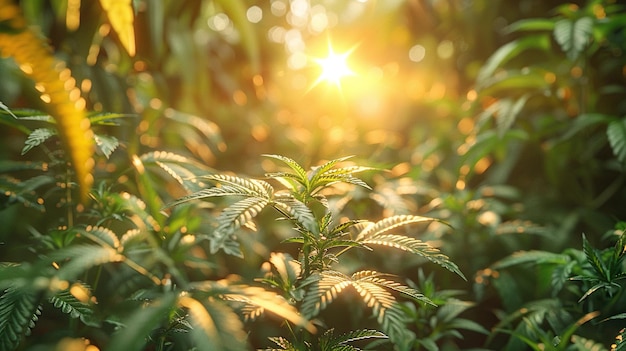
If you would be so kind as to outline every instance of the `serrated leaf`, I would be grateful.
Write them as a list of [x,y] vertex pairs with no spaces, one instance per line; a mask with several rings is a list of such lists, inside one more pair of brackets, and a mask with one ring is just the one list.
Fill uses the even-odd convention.
[[612,149],[614,154],[618,159],[622,163],[626,163],[626,118],[621,119],[610,122],[607,128],[607,136]]
[[374,283],[364,280],[353,280],[352,285],[359,294],[367,306],[372,309],[374,316],[382,329],[395,344],[403,344],[412,339],[410,331],[405,327],[406,317],[404,313],[399,307],[394,297],[384,288]]
[[[290,176],[286,176],[296,180],[306,188],[308,188],[309,183],[307,173],[296,161],[290,158],[284,156],[278,155],[265,154],[261,156],[275,159],[280,161],[284,163],[292,169],[295,173]],[[284,174],[279,177],[285,177],[286,175]]]
[[0,336],[0,351],[9,351],[15,349],[24,335],[27,335],[34,326],[34,322],[38,320],[38,316],[41,312],[38,295],[31,290],[15,288],[8,288],[0,296]]
[[39,128],[32,131],[29,135],[25,142],[25,144],[21,152],[21,156],[25,154],[33,148],[40,145],[53,136],[57,134],[53,129],[47,128]]
[[418,255],[428,260],[441,266],[465,279],[465,277],[456,264],[451,261],[447,256],[443,254],[436,248],[418,239],[400,235],[386,234],[384,235],[377,235],[369,238],[358,240],[357,241],[365,245],[379,245],[396,248],[405,251]]
[[217,219],[218,227],[214,233],[214,240],[211,241],[211,251],[214,252],[222,248],[224,241],[232,234],[246,223],[250,221],[255,217],[269,204],[269,200],[265,198],[249,197],[232,204],[221,212]]
[[319,274],[319,279],[311,284],[308,292],[305,296],[301,308],[301,312],[305,317],[310,318],[314,317],[327,307],[345,288],[351,285],[351,278],[339,272],[333,271],[324,271]]
[[375,271],[365,270],[367,271],[361,271],[353,274],[352,278],[359,281],[365,281],[370,282],[384,288],[396,291],[403,294],[408,296],[418,301],[435,306],[437,306],[430,299],[426,297],[417,290],[409,287],[396,281],[384,278],[384,275]]
[[85,229],[79,229],[78,231],[82,234],[96,243],[102,246],[107,246],[116,249],[120,247],[120,242],[116,234],[111,230],[107,228],[103,227],[97,227],[89,226]]
[[553,34],[555,39],[570,60],[575,61],[583,51],[591,40],[593,33],[593,19],[590,17],[582,17],[575,20],[571,19],[563,19],[555,22]]
[[359,233],[355,239],[358,241],[368,238],[373,238],[387,233],[402,226],[413,224],[437,221],[436,219],[427,217],[411,215],[398,215],[396,216],[388,217],[375,223],[368,223]]
[[375,330],[361,329],[363,330],[356,330],[348,332],[332,339],[334,343],[338,344],[351,342],[360,340],[376,338],[374,339],[386,339],[389,337],[383,333],[379,331]]
[[610,273],[605,263],[602,259],[602,255],[598,250],[591,246],[585,235],[583,233],[583,251],[585,254],[587,261],[596,272],[596,278],[605,282],[610,282],[611,278]]
[[298,223],[305,229],[314,235],[318,235],[320,230],[315,217],[311,210],[303,203],[292,196],[288,195],[281,196],[277,196],[272,204],[277,209],[284,214],[288,215],[290,219],[294,220]]
[[94,136],[96,145],[103,154],[108,159],[111,155],[117,148],[119,146],[119,142],[117,138],[113,136],[97,135]]
[[155,151],[140,155],[139,160],[146,166],[155,166],[162,170],[184,187],[188,191],[198,191],[206,186],[201,177],[210,172],[208,168],[189,158],[171,152],[159,151]]
[[[68,314],[72,318],[76,319],[77,318],[81,320],[86,326],[99,327],[100,325],[94,318],[94,311],[90,305],[79,300],[72,294],[68,288],[57,293],[49,298],[50,303],[52,303],[54,307],[61,309],[62,312]],[[90,287],[82,284],[83,287],[90,290]]]
[[269,199],[273,196],[274,190],[272,186],[268,183],[262,180],[250,179],[227,175],[211,175],[204,178],[211,180],[220,184],[227,184],[240,189],[249,193],[253,196]]

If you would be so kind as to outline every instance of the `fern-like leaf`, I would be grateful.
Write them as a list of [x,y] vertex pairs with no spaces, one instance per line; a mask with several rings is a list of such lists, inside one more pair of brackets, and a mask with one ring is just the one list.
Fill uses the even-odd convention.
[[408,296],[418,301],[426,303],[431,305],[436,306],[432,301],[422,294],[417,290],[409,287],[396,281],[384,278],[387,275],[374,271],[365,270],[367,271],[361,271],[354,274],[353,278],[360,281],[365,281],[370,282],[384,288],[396,291],[403,294]]
[[214,240],[211,241],[211,249],[213,253],[222,248],[227,238],[243,225],[250,221],[260,213],[270,202],[267,198],[251,197],[239,201],[226,208],[219,216],[217,219],[218,223],[218,227],[214,233]]
[[119,240],[116,234],[111,230],[107,228],[103,227],[97,227],[89,226],[85,229],[80,229],[79,231],[80,233],[96,243],[102,246],[107,246],[111,248],[118,249],[121,245]]
[[379,245],[396,248],[402,250],[421,256],[432,262],[437,264],[458,275],[465,279],[465,277],[456,264],[451,261],[447,256],[443,254],[436,248],[418,239],[405,236],[389,234],[377,235],[376,236],[360,240],[358,242],[365,245]]
[[192,159],[174,153],[161,151],[155,151],[140,155],[139,159],[144,166],[157,167],[169,175],[188,191],[198,191],[208,185],[201,181],[201,176],[210,171],[210,170]]
[[315,235],[318,235],[320,230],[315,217],[311,210],[303,203],[290,195],[277,196],[273,204],[274,207],[284,214],[288,215],[290,219],[294,220],[298,223],[305,229]]
[[588,262],[595,271],[596,273],[595,279],[596,278],[604,282],[610,282],[612,277],[611,276],[608,268],[603,260],[600,252],[592,246],[583,233],[583,252],[584,252]]
[[389,337],[383,333],[379,331],[375,330],[361,329],[363,330],[357,330],[351,331],[336,337],[331,338],[335,344],[342,344],[361,340],[370,339],[386,339]]
[[264,349],[264,351],[277,351],[282,350],[293,351],[297,351],[297,348],[290,342],[286,339],[282,337],[269,337],[268,340],[269,340],[281,348],[279,349]]
[[263,154],[262,156],[275,159],[280,161],[284,163],[292,169],[295,173],[291,174],[287,173],[279,173],[272,175],[267,176],[278,178],[291,178],[295,180],[308,189],[309,180],[308,179],[307,172],[294,160],[290,158],[280,155]]
[[368,223],[359,233],[356,239],[357,241],[376,237],[387,233],[395,229],[406,225],[436,221],[436,219],[427,217],[411,215],[398,215],[396,216],[389,217],[375,223]]
[[[60,309],[64,313],[75,319],[79,319],[86,325],[94,327],[99,327],[100,325],[95,319],[92,307],[88,304],[76,298],[70,291],[70,288],[59,292],[49,298],[49,302],[53,304],[53,306]],[[82,284],[80,285],[84,288],[90,290],[89,286]]]
[[111,155],[118,147],[120,143],[118,139],[113,136],[99,135],[94,135],[95,143],[98,148],[107,159],[111,156]]
[[[388,335],[393,342],[400,344],[404,343],[410,338],[408,329],[404,326],[405,320],[405,315],[393,296],[389,291],[379,285],[366,280],[356,279],[352,281],[352,285],[360,295],[367,306],[372,309],[374,316],[384,332]],[[353,278],[358,278],[358,275],[353,275]]]
[[27,138],[24,146],[21,152],[22,155],[26,154],[29,151],[35,147],[42,144],[52,136],[56,135],[56,133],[53,129],[47,128],[39,128],[32,131]]
[[270,184],[262,180],[250,179],[228,175],[211,175],[204,178],[215,182],[220,185],[225,184],[231,186],[249,194],[252,196],[269,199],[273,196],[274,190]]
[[311,284],[311,287],[305,296],[301,308],[301,312],[305,317],[310,318],[314,317],[327,307],[330,303],[334,301],[338,295],[341,292],[352,283],[351,278],[339,272],[329,270],[319,273],[318,280]]
[[4,291],[0,297],[0,351],[9,351],[15,349],[23,336],[28,335],[30,331],[34,326],[41,312],[38,296],[31,291],[23,289],[9,288]]
[[607,136],[612,149],[614,154],[618,159],[622,163],[626,163],[626,119],[621,119],[610,122],[607,128]]

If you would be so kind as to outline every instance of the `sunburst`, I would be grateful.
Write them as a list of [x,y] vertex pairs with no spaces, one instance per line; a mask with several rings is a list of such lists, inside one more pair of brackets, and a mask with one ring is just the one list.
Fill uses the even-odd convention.
[[320,67],[321,72],[317,79],[312,86],[313,88],[323,82],[327,82],[333,84],[341,90],[341,80],[346,77],[355,75],[355,72],[348,66],[348,58],[355,48],[354,47],[347,51],[342,53],[336,53],[329,42],[327,56],[323,58],[313,58],[313,61]]

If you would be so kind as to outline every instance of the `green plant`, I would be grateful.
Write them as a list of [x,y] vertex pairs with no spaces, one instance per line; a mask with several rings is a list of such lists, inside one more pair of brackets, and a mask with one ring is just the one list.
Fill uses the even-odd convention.
[[[432,218],[408,215],[399,215],[386,218],[376,222],[349,220],[338,222],[334,219],[324,191],[335,183],[342,182],[369,188],[363,181],[355,177],[355,173],[371,170],[367,167],[351,166],[334,167],[349,158],[342,158],[329,161],[307,172],[293,159],[277,155],[265,155],[287,165],[291,171],[268,172],[267,177],[278,181],[287,189],[278,191],[266,181],[227,175],[213,175],[205,177],[217,185],[184,197],[169,205],[174,206],[200,199],[231,197],[241,198],[226,207],[217,218],[217,226],[211,238],[211,252],[222,249],[230,253],[236,253],[233,248],[234,234],[241,228],[247,225],[266,207],[271,207],[294,226],[295,235],[284,241],[299,246],[298,261],[291,261],[285,256],[275,256],[270,260],[275,272],[262,280],[273,287],[281,289],[284,295],[294,301],[306,318],[315,318],[347,288],[351,287],[358,293],[365,304],[372,309],[374,317],[391,340],[403,349],[410,347],[412,334],[405,326],[405,315],[392,292],[401,293],[423,304],[434,304],[417,290],[393,280],[393,276],[370,270],[361,270],[348,275],[340,271],[342,256],[353,248],[370,249],[374,246],[384,246],[402,250],[420,256],[445,268],[463,277],[457,266],[435,248],[417,238],[394,233],[404,227],[436,220]],[[310,345],[305,339],[297,343]]]
[[[518,252],[499,261],[490,267],[493,284],[506,301],[507,296],[516,296],[515,290],[521,287],[508,278],[507,270],[526,267],[532,268],[541,279],[547,280],[535,294],[536,300],[525,303],[520,307],[514,307],[514,301],[510,301],[507,307],[515,311],[503,317],[497,328],[499,332],[511,334],[534,349],[540,350],[540,343],[553,350],[569,350],[582,339],[590,341],[590,337],[601,335],[606,339],[595,339],[594,344],[606,345],[610,334],[615,335],[619,329],[613,322],[625,318],[619,307],[624,301],[623,291],[624,287],[623,280],[626,276],[624,261],[626,250],[626,232],[621,230],[613,247],[602,250],[593,247],[583,235],[583,250],[566,249],[563,253],[554,253],[538,250]],[[511,349],[517,343],[509,342]],[[575,334],[580,329],[580,334]]]

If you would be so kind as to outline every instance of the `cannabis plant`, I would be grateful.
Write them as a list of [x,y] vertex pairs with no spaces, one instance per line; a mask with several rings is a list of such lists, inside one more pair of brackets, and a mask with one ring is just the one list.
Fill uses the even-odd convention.
[[[313,168],[308,172],[293,159],[277,155],[264,155],[287,165],[289,170],[265,174],[267,178],[278,182],[285,189],[277,190],[269,181],[229,175],[210,175],[202,178],[216,184],[180,199],[169,206],[176,206],[195,200],[227,197],[237,199],[220,213],[210,241],[212,253],[222,249],[232,253],[237,244],[235,235],[243,227],[256,227],[251,222],[265,208],[273,208],[283,220],[290,221],[294,235],[284,241],[298,246],[298,258],[294,260],[283,254],[274,254],[270,260],[272,269],[261,281],[279,290],[298,308],[305,318],[314,319],[344,292],[351,288],[371,310],[382,331],[402,349],[409,349],[415,337],[405,326],[406,317],[395,294],[400,294],[420,304],[433,305],[432,301],[415,289],[403,284],[393,275],[369,269],[348,273],[342,271],[342,257],[353,249],[371,250],[377,246],[390,247],[425,258],[463,277],[458,267],[437,249],[414,236],[401,234],[401,229],[410,230],[416,225],[436,221],[432,218],[410,215],[397,215],[374,222],[350,219],[339,220],[334,217],[324,191],[340,181],[369,189],[368,185],[354,175],[359,172],[370,171],[368,167],[341,165],[348,157],[332,160]],[[298,345],[309,347],[322,343],[331,334],[325,334],[317,342],[309,336],[296,334],[294,341],[288,342],[283,339],[272,339],[284,349],[293,349]],[[362,331],[362,338],[380,336]],[[327,351],[334,348],[321,348]]]

